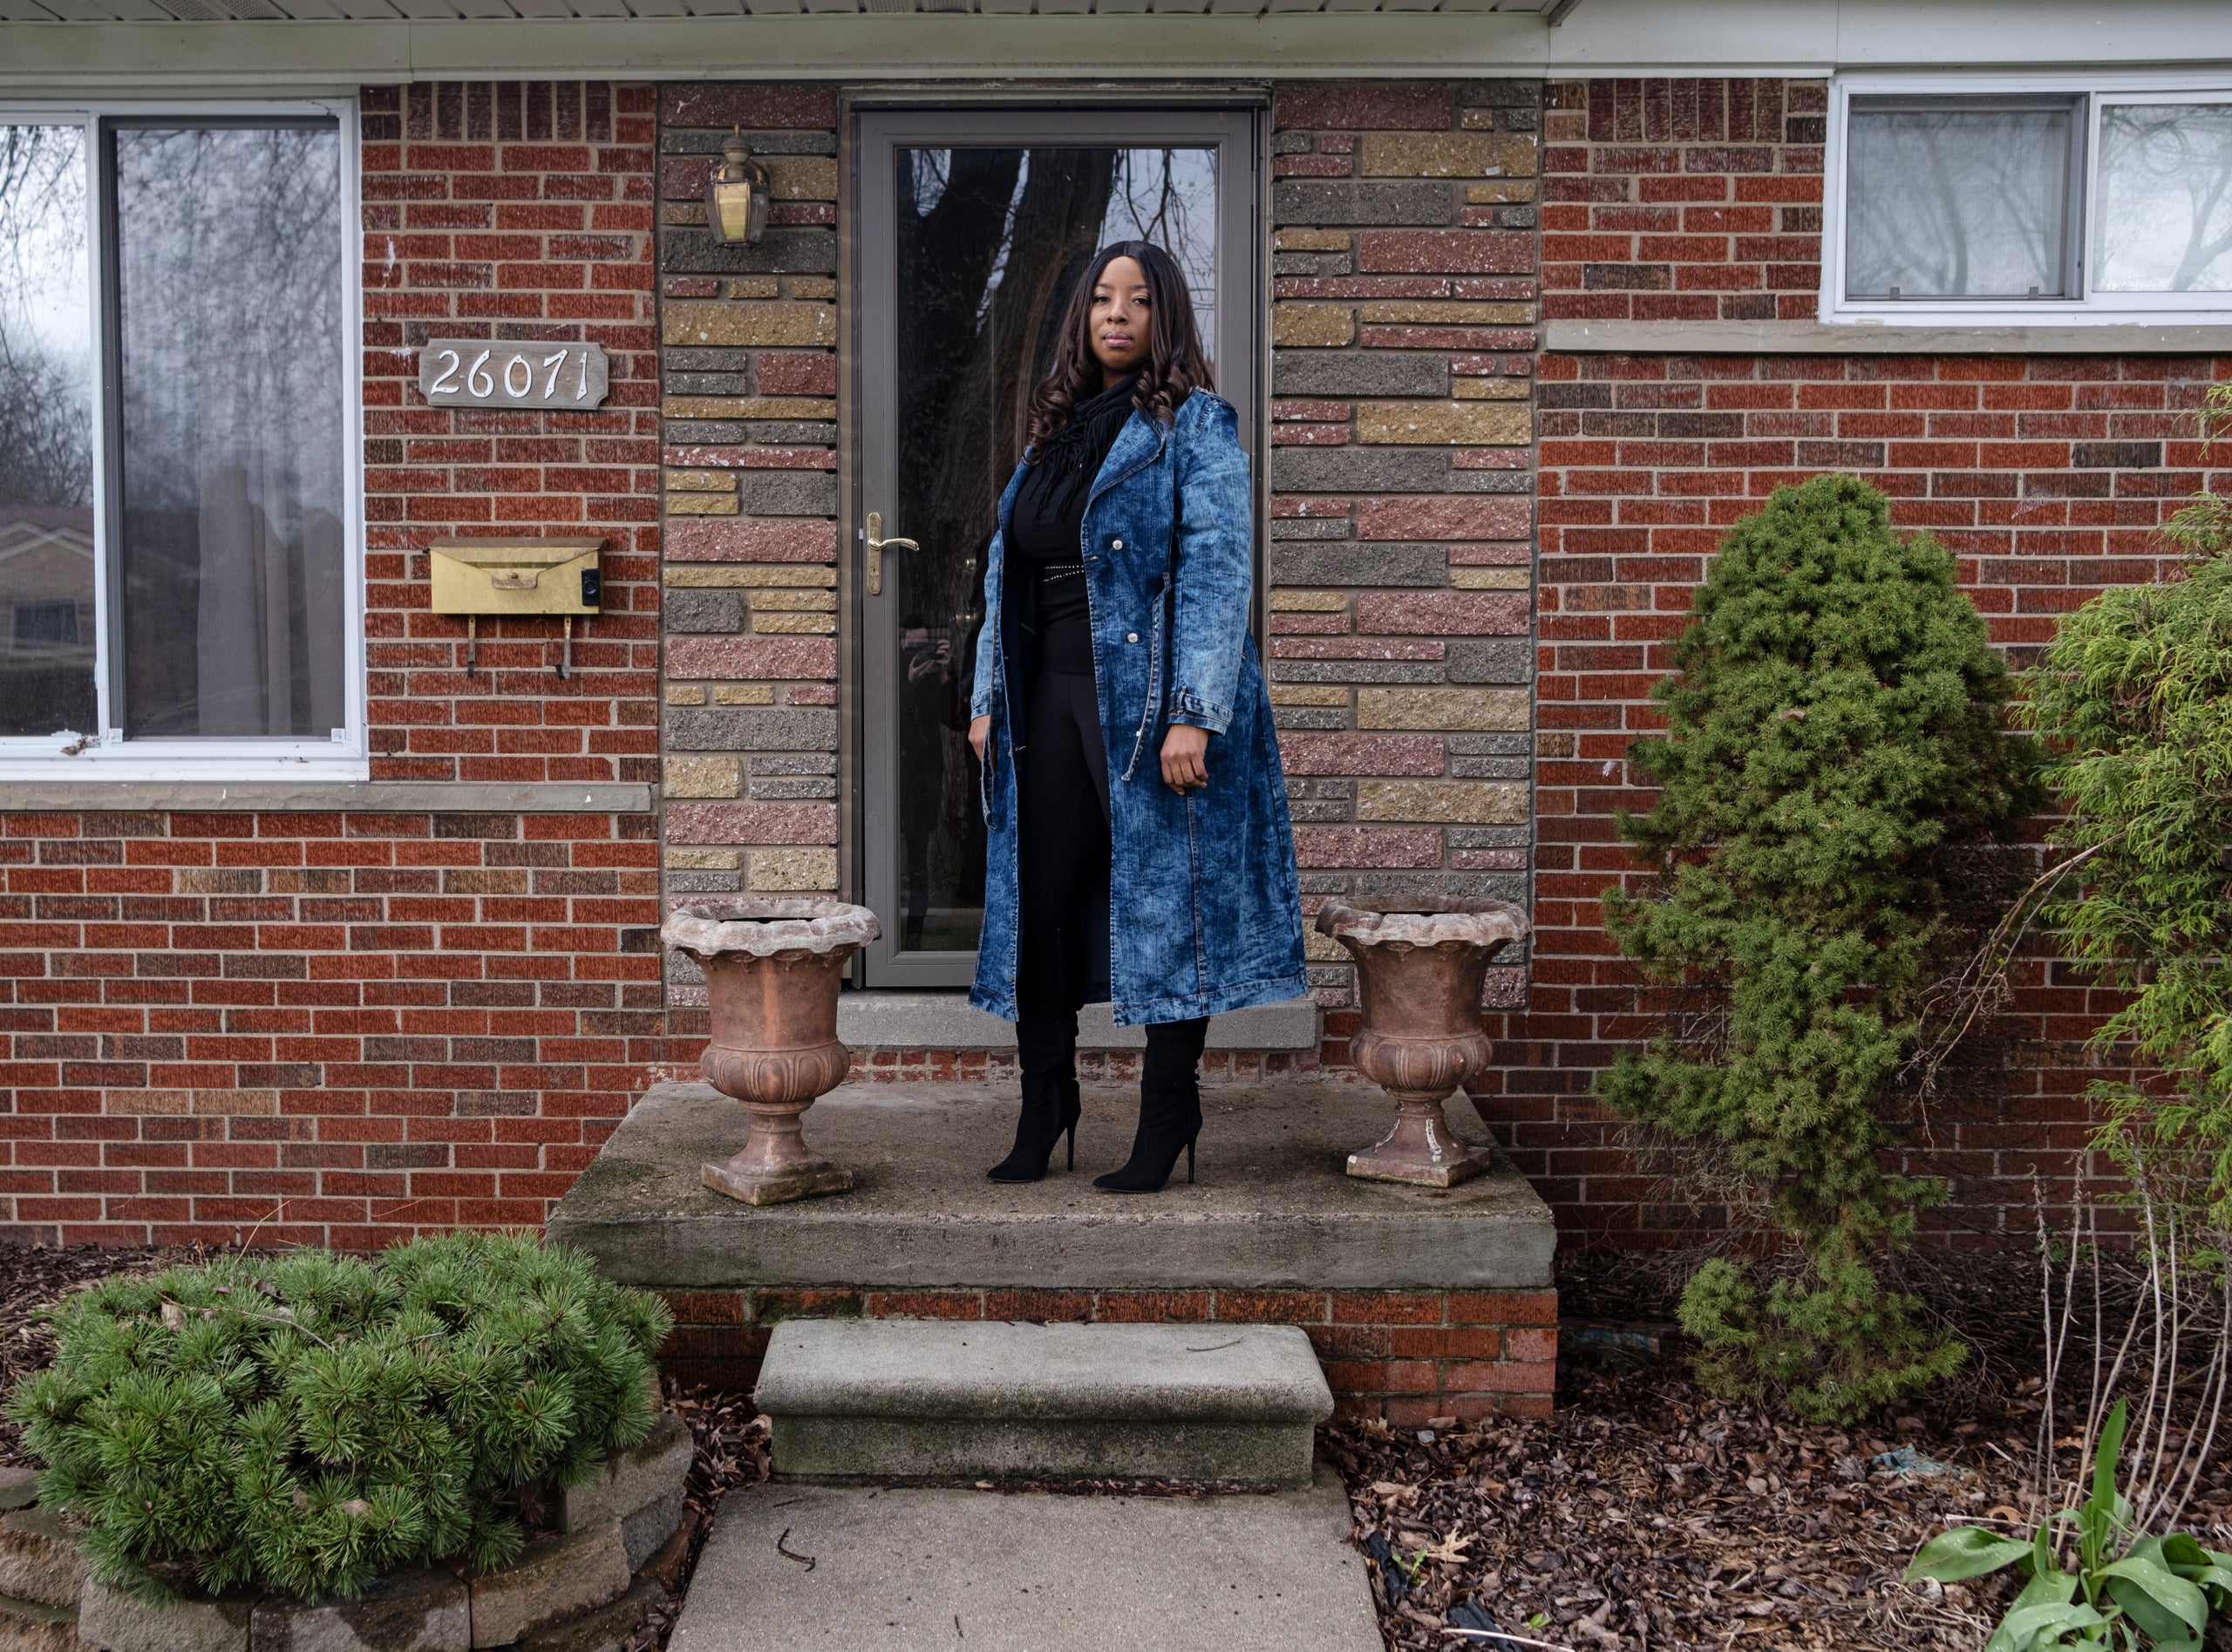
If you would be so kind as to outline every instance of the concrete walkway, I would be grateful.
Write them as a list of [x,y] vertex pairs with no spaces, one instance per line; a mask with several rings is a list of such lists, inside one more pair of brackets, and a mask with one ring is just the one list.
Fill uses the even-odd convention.
[[800,1647],[923,1652],[1382,1652],[1363,1562],[1348,1543],[1349,1508],[1338,1479],[1323,1468],[1310,1490],[1272,1495],[1174,1498],[1076,1496],[767,1483],[729,1494],[704,1549],[669,1652],[779,1652]]

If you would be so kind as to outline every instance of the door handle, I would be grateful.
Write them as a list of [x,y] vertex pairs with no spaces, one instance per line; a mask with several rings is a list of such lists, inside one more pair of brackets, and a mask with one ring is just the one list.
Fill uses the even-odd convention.
[[920,550],[916,541],[908,538],[894,537],[887,539],[881,536],[882,518],[880,513],[869,512],[867,517],[865,538],[868,554],[867,574],[868,595],[881,595],[882,588],[882,556],[885,550]]

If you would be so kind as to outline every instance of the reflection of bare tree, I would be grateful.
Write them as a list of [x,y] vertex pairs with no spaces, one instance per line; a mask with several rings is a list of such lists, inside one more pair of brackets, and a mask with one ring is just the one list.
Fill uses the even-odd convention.
[[90,506],[92,478],[90,411],[81,374],[61,366],[34,343],[18,343],[0,332],[0,512],[10,506]]
[[343,722],[343,334],[339,140],[330,123],[246,127],[119,125],[114,133],[123,445],[119,560],[123,579],[126,728],[134,734],[320,736]]
[[0,737],[40,737],[96,727],[92,482],[85,132],[75,126],[0,125]]
[[2103,111],[2101,125],[2102,267],[2098,285],[2107,290],[2181,292],[2226,289],[2232,282],[2222,271],[2211,275],[2209,267],[2232,249],[2232,105],[2114,105]]
[[1114,173],[1113,150],[1024,151],[987,148],[951,151],[934,202],[920,207],[915,169],[902,163],[899,210],[901,432],[902,520],[924,546],[922,574],[942,566],[957,576],[937,613],[965,612],[966,561],[990,535],[993,506],[1019,452],[1032,385],[1047,364],[1058,300],[1066,298],[1065,277],[1095,251]]
[[1870,111],[1854,110],[1848,203],[1847,290],[1852,296],[2063,296],[2071,110]]
[[[85,275],[84,133],[76,126],[0,125],[0,506],[90,506],[92,479],[90,399],[84,348],[89,299]],[[64,346],[77,344],[78,359],[66,359]]]
[[[993,532],[996,504],[1022,446],[1032,387],[1050,365],[1061,306],[1100,239],[1116,167],[1117,151],[967,148],[902,153],[898,164],[898,524],[922,547],[895,568],[902,608],[924,629],[924,646],[946,645],[958,669],[934,687],[948,697],[944,717],[902,718],[902,792],[936,791],[936,816],[944,825],[904,867],[909,884],[926,882],[932,911],[977,905],[983,854],[973,762],[963,742],[975,628],[981,617],[982,557]],[[909,944],[970,948],[975,934],[923,925],[911,921]],[[925,891],[909,888],[909,910],[919,910]]]

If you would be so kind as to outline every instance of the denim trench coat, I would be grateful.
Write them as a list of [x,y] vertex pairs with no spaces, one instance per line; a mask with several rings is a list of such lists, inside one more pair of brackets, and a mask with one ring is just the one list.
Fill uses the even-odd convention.
[[[1198,390],[1181,406],[1170,427],[1134,409],[1092,482],[1082,531],[1098,700],[1107,768],[1112,853],[1107,994],[1118,1024],[1164,1023],[1303,996],[1306,989],[1297,872],[1274,724],[1249,618],[1254,581],[1249,462],[1230,404]],[[970,1003],[1010,1021],[1017,1018],[1018,858],[1014,603],[1003,608],[1004,536],[1024,467],[1020,465],[1003,495],[985,572],[986,620],[978,639],[970,715],[992,717],[981,788],[988,843],[985,915]],[[1161,738],[1174,721],[1209,730],[1207,789],[1180,795],[1161,779]]]

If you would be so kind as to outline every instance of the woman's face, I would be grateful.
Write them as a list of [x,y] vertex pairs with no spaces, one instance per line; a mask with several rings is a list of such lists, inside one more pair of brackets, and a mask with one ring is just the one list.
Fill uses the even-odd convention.
[[1137,260],[1126,256],[1114,259],[1103,269],[1093,289],[1088,330],[1092,350],[1104,369],[1104,382],[1113,383],[1146,364],[1150,349],[1149,291],[1144,269]]

